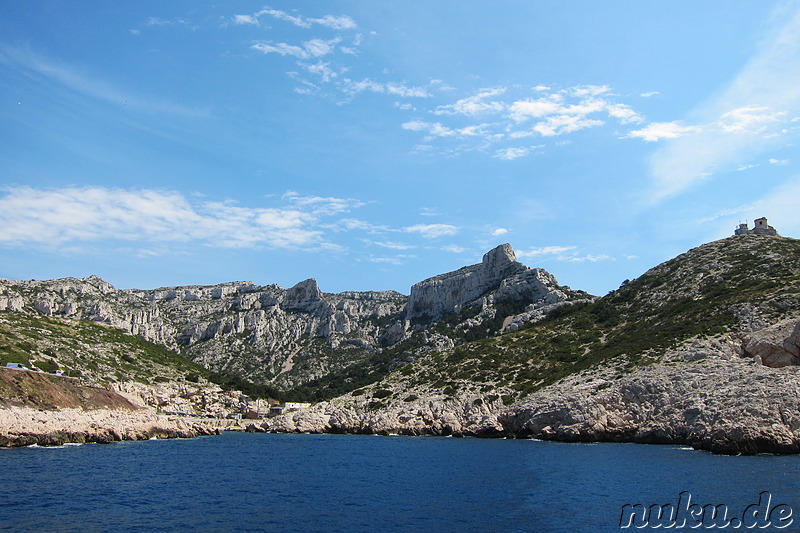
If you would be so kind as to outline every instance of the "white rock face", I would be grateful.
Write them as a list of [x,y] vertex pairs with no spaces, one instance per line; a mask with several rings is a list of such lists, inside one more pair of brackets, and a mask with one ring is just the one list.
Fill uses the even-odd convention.
[[800,364],[800,322],[796,319],[788,319],[771,326],[744,334],[742,341],[742,355],[754,357],[765,366],[776,368]]
[[541,269],[532,269],[517,261],[511,245],[503,244],[486,253],[481,263],[427,279],[412,286],[407,309],[406,316],[409,321],[426,321],[437,320],[447,313],[460,310],[466,305],[472,304],[486,296],[490,298],[488,303],[504,300],[523,300],[539,306],[568,300],[569,296],[559,285],[552,275]]
[[[565,301],[589,297],[559,286],[554,277],[542,269],[532,269],[516,261],[513,249],[507,243],[488,252],[481,263],[420,282],[412,287],[410,298],[393,291],[322,293],[314,279],[305,280],[286,290],[276,285],[259,286],[249,282],[233,282],[210,286],[169,287],[150,290],[119,290],[96,276],[42,281],[17,281],[0,279],[0,311],[24,312],[73,319],[102,321],[183,354],[207,368],[244,377],[256,382],[271,382],[282,387],[294,386],[342,369],[425,330],[428,325],[420,324],[472,305],[476,312],[458,328],[487,328],[481,324],[495,318],[498,303],[514,301],[525,311],[507,319],[509,329],[542,316],[549,309]],[[459,341],[439,334],[426,336],[421,353],[449,348]]]
[[777,369],[765,367],[751,360],[733,357],[706,359],[675,366],[655,365],[639,369],[621,379],[585,381],[585,376],[573,376],[538,392],[500,416],[503,425],[511,434],[561,441],[616,441],[671,444],[687,444],[699,449],[731,454],[774,453],[800,453],[800,402],[796,393],[800,383],[797,372],[789,367]]
[[406,314],[408,321],[420,320],[429,321],[439,319],[444,314],[458,309],[465,304],[476,300],[489,290],[495,288],[505,278],[527,270],[525,266],[518,262],[510,245],[506,244],[498,247],[485,254],[481,263],[427,279],[412,286]]
[[348,395],[315,405],[310,409],[267,420],[263,428],[273,431],[372,433],[376,434],[508,436],[574,442],[604,441],[691,445],[696,448],[725,454],[800,453],[800,377],[794,367],[770,368],[738,355],[739,339],[730,338],[690,340],[672,351],[660,362],[622,375],[614,362],[567,377],[506,407],[496,398],[505,391],[499,390],[489,394],[463,393],[450,398],[434,392],[415,391],[420,397],[404,398],[410,391],[394,390],[393,395],[376,405],[371,397]]

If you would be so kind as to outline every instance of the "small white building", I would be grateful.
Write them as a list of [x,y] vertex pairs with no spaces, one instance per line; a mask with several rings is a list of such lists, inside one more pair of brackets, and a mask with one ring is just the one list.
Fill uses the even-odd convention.
[[312,403],[296,402],[285,402],[284,407],[285,411],[299,410],[306,409],[310,407]]
[[299,402],[285,402],[285,405],[275,406],[271,407],[269,411],[269,416],[277,416],[287,412],[301,410],[309,408],[311,405],[311,403]]

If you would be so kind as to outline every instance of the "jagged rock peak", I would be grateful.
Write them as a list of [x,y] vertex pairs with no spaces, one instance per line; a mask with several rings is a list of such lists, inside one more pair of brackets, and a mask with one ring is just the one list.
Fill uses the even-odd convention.
[[484,255],[481,263],[427,279],[412,286],[407,309],[407,319],[412,320],[422,319],[424,320],[437,319],[443,315],[479,298],[489,290],[496,289],[503,280],[530,270],[528,267],[518,262],[510,244],[503,244],[491,250]]
[[483,256],[482,263],[485,267],[494,270],[498,268],[517,261],[516,256],[511,244],[506,243],[496,247],[488,252]]
[[300,282],[287,290],[282,307],[285,309],[305,309],[311,304],[318,302],[322,299],[322,294],[318,286],[316,279],[310,278]]

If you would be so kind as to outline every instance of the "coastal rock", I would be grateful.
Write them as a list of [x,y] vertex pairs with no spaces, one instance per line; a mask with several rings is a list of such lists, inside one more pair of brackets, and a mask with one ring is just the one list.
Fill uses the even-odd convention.
[[795,319],[790,319],[760,330],[749,332],[743,336],[742,345],[743,355],[753,357],[766,366],[775,368],[800,364],[800,322]]
[[86,410],[79,408],[65,408],[57,410],[45,410],[28,407],[10,407],[0,409],[0,447],[14,447],[35,445],[46,446],[56,446],[68,443],[109,443],[125,440],[145,440],[153,438],[188,438],[203,435],[214,435],[220,432],[224,421],[185,419],[177,417],[157,415],[154,411],[146,409],[138,409],[134,411],[122,411],[118,409],[106,409]]
[[515,436],[564,441],[609,441],[687,445],[717,453],[736,454],[771,453],[798,453],[800,449],[800,401],[795,393],[800,383],[796,369],[789,368],[772,369],[741,358],[705,358],[682,364],[659,364],[641,368],[622,378],[606,381],[584,373],[569,377],[525,399],[500,415],[500,421],[507,432]]

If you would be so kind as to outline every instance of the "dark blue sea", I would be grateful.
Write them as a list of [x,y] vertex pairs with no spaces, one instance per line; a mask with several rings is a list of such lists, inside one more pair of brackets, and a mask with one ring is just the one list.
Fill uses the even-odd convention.
[[[678,505],[681,493],[697,505],[724,505],[734,517],[751,510],[752,524],[728,520],[728,529],[762,526],[751,530],[800,531],[800,456],[723,457],[675,446],[655,446],[628,444],[568,444],[523,440],[492,440],[427,437],[387,437],[340,435],[227,434],[193,439],[0,450],[0,531],[128,531],[177,532],[189,531],[360,532],[407,531],[446,532],[592,532],[619,531],[624,505]],[[768,504],[776,509],[771,523],[759,519],[758,511]],[[652,522],[633,522],[628,530],[653,528]]]

